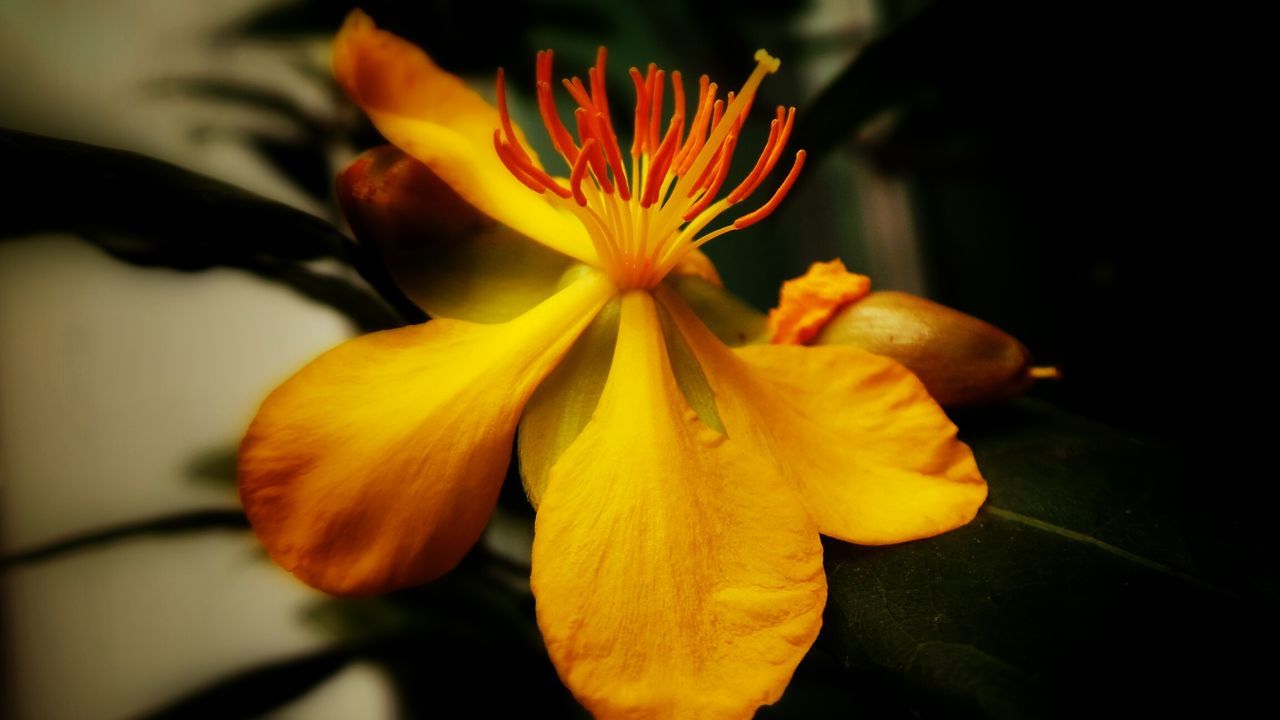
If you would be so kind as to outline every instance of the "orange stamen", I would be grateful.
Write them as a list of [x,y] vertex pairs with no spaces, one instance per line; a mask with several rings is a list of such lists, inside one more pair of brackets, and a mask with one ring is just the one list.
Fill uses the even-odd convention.
[[594,136],[603,138],[604,150],[622,201],[630,200],[631,195],[626,173],[616,135],[608,125],[608,118],[603,112],[599,112],[590,118]]
[[571,171],[570,184],[572,195],[579,206],[586,207],[587,199],[582,191],[581,186],[592,154],[591,150],[597,148],[596,138],[590,138],[585,141],[581,152]]
[[633,144],[631,150],[632,157],[636,158],[644,151],[648,135],[649,95],[645,81],[636,67],[632,67],[629,72],[636,90],[636,103]]
[[641,200],[641,207],[649,207],[657,201],[661,186],[674,153],[677,137],[678,124],[673,120],[660,146],[654,155],[646,183],[645,190]]
[[571,96],[582,108],[590,110],[594,109],[594,103],[579,77],[575,77],[571,79],[563,79],[562,84],[567,89]]
[[742,229],[758,222],[773,212],[778,206],[794,184],[805,161],[806,151],[801,150],[797,152],[795,160],[791,169],[786,177],[775,193],[765,205],[753,212],[736,219],[731,226],[737,229]]
[[661,118],[662,114],[665,71],[660,69],[654,70],[655,66],[651,64],[651,77],[649,83],[650,97],[649,146],[651,154],[658,150],[661,139]]
[[539,110],[553,144],[571,166],[577,160],[578,149],[560,119],[554,103],[551,87],[552,64],[553,54],[551,50],[538,52],[537,61],[537,80],[536,87]]
[[497,78],[497,97],[498,107],[503,133],[519,158],[531,164],[532,161],[515,134],[510,117],[506,98],[504,72],[503,68],[499,68]]
[[672,72],[671,79],[673,88],[674,106],[673,122],[678,118],[677,128],[676,145],[677,149],[681,144],[683,139],[684,123],[686,108],[686,102],[684,88],[681,74],[678,70]]
[[[689,222],[703,211],[712,201],[722,185],[730,167],[732,155],[736,142],[736,135],[730,134],[725,141],[715,174],[709,187],[697,202],[682,216],[685,222]],[[710,162],[707,167],[713,167]]]
[[586,143],[593,139],[597,141],[594,146],[594,152],[590,153],[589,159],[592,171],[597,181],[604,191],[608,193],[613,192],[613,185],[608,178],[606,161],[601,146],[601,139],[594,134],[592,125],[588,118],[588,111],[582,107],[575,111],[575,119],[580,137],[584,143],[582,153],[587,154]]
[[703,74],[701,83],[699,107],[691,124],[688,140],[681,152],[677,166],[677,174],[682,176],[687,173],[695,158],[705,143],[707,138],[708,125],[711,119],[712,106],[716,101],[717,84],[713,83],[708,84],[708,77]]
[[727,137],[726,141],[715,151],[697,179],[692,185],[687,196],[691,198],[701,189],[706,185],[718,166],[719,161],[727,143]]
[[500,126],[494,132],[494,147],[503,165],[523,184],[538,193],[550,192],[573,203],[557,206],[571,211],[583,221],[599,254],[601,268],[608,270],[619,288],[649,288],[693,249],[721,235],[755,224],[775,210],[794,185],[807,155],[800,151],[786,177],[765,205],[718,229],[699,235],[727,209],[749,197],[770,174],[784,151],[794,124],[795,110],[778,107],[767,137],[749,173],[722,199],[717,200],[731,170],[735,149],[763,78],[778,69],[779,61],[762,50],[755,54],[757,66],[738,91],[717,100],[718,86],[703,75],[699,79],[696,107],[689,107],[681,72],[671,71],[671,116],[663,118],[666,71],[651,63],[644,74],[634,67],[629,70],[636,94],[631,162],[628,168],[611,120],[605,85],[606,48],[600,47],[586,78],[572,77],[560,82],[573,100],[576,136],[568,130],[557,111],[552,82],[553,53],[549,51],[538,52],[535,84],[538,109],[552,143],[571,168],[567,182],[558,181],[540,166],[517,132],[507,103],[505,71],[498,70],[497,101]]
[[510,156],[511,152],[502,143],[499,130],[495,129],[494,138],[494,144],[499,158],[516,179],[539,194],[545,193],[546,188],[527,175]]
[[592,97],[596,110],[603,114],[606,127],[612,132],[612,125],[610,112],[608,104],[605,80],[605,71],[607,55],[607,49],[603,46],[599,46],[597,52],[596,66],[589,70],[589,79]]
[[767,141],[753,169],[737,188],[732,191],[727,198],[730,203],[737,203],[746,197],[758,184],[763,177],[763,172],[777,144],[780,134],[780,121],[776,119],[770,123],[770,133]]
[[[767,163],[763,172],[757,182],[757,186],[773,169],[781,157],[792,131],[794,124],[795,112],[795,108],[793,107],[787,111],[786,118],[781,129],[779,139]],[[779,108],[779,114],[778,119],[782,120],[781,108]],[[754,186],[746,192],[749,194],[755,190]]]
[[[533,164],[529,158],[517,155],[510,145],[501,141],[499,132],[495,128],[495,147],[504,163],[510,170],[513,165],[521,172],[516,173],[519,180],[522,173],[548,189],[565,198],[570,196],[569,191],[562,187],[542,169]],[[534,187],[527,182],[524,184]]]

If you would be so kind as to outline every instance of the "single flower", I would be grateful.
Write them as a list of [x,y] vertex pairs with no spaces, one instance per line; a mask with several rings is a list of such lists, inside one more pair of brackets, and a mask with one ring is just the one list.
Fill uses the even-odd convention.
[[[563,83],[577,104],[572,134],[555,111],[550,51],[537,58],[538,109],[568,174],[550,175],[509,116],[500,70],[495,108],[412,46],[354,12],[335,42],[335,69],[340,83],[396,148],[364,156],[342,180],[356,231],[406,228],[421,211],[442,219],[443,233],[467,239],[426,259],[394,232],[381,234],[392,272],[435,319],[350,340],[315,360],[267,397],[240,447],[240,496],[257,533],[274,560],[306,582],[331,594],[373,594],[430,580],[451,569],[478,539],[495,504],[518,427],[522,478],[537,510],[531,579],[540,627],[558,673],[579,700],[598,717],[744,717],[778,697],[819,630],[826,592],[819,533],[858,543],[883,544],[931,536],[969,522],[987,493],[972,455],[917,379],[897,363],[851,347],[726,346],[690,308],[675,277],[716,278],[696,249],[709,240],[758,221],[776,207],[804,163],[800,151],[770,199],[716,230],[712,223],[747,200],[783,158],[795,111],[777,108],[768,141],[748,176],[729,183],[730,160],[758,85],[779,63],[762,50],[742,89],[725,95],[703,76],[696,101],[686,100],[679,73],[671,73],[671,117],[664,116],[665,73],[630,71],[637,97],[630,148],[620,146],[604,85],[604,50],[586,80]],[[407,189],[444,186],[457,195],[413,199]],[[420,268],[440,282],[414,282],[403,268]]]

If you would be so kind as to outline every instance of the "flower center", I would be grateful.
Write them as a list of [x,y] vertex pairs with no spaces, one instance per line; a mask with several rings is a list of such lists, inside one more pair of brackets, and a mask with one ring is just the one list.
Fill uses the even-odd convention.
[[709,233],[707,227],[727,210],[751,196],[780,160],[794,123],[795,108],[777,107],[767,140],[752,170],[726,195],[717,200],[726,179],[740,133],[762,79],[777,70],[781,62],[761,49],[755,55],[757,66],[739,91],[717,99],[718,87],[703,74],[692,118],[688,118],[683,82],[679,70],[670,74],[674,107],[663,132],[665,72],[651,63],[646,74],[633,67],[629,72],[637,93],[629,167],[625,164],[610,113],[604,82],[606,51],[602,46],[585,84],[577,77],[561,81],[578,105],[574,112],[577,136],[567,131],[556,109],[552,86],[552,51],[542,51],[537,55],[537,98],[541,116],[554,147],[570,168],[568,178],[554,178],[532,157],[514,131],[506,105],[504,71],[498,70],[497,97],[502,126],[494,131],[495,150],[509,171],[526,186],[579,217],[588,231],[603,268],[621,289],[650,288],[662,280],[688,253],[718,236],[752,225],[772,213],[792,186],[804,164],[805,150],[798,151],[789,173],[764,205]]

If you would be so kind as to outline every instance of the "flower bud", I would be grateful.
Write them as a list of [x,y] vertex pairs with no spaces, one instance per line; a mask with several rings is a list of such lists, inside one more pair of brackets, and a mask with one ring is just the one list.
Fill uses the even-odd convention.
[[462,198],[430,169],[394,146],[384,145],[365,152],[348,165],[337,177],[337,196],[345,216],[360,241],[375,246],[383,256],[398,259],[406,255],[421,255],[428,247],[438,252],[447,251],[451,246],[469,239],[495,223]]
[[872,293],[838,311],[815,337],[812,345],[849,344],[895,359],[916,374],[936,400],[945,407],[957,407],[991,403],[1012,398],[1024,392],[1037,377],[1056,377],[1056,369],[1032,367],[1030,353],[1022,343],[996,327],[977,318],[921,297],[899,292],[884,291]]
[[1059,377],[1056,368],[1032,367],[1029,350],[1013,337],[986,322],[924,298],[900,292],[871,292],[868,277],[849,272],[839,260],[823,263],[814,263],[806,274],[783,284],[778,307],[770,312],[768,335],[772,343],[821,345],[848,344],[894,359],[913,372],[942,406],[954,407],[984,404],[1010,399],[1024,392],[1035,379]]

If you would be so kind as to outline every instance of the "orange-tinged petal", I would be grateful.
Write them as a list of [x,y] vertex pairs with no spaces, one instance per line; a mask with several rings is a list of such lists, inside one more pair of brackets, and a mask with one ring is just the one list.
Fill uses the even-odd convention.
[[359,337],[324,354],[279,387],[266,399],[240,447],[239,490],[253,528],[274,560],[309,584],[333,594],[370,594],[424,582],[452,568],[478,538],[492,510],[510,457],[510,446],[520,411],[536,385],[552,368],[614,290],[604,277],[594,274],[578,281],[521,317],[506,324],[482,325],[444,319]]
[[432,316],[490,323],[509,321],[554,294],[571,266],[582,267],[566,256],[529,239],[475,209],[426,166],[394,146],[386,145],[365,152],[340,173],[337,184],[338,200],[359,241],[375,250],[394,280],[410,299]]
[[334,42],[334,73],[347,94],[364,110],[382,134],[391,142],[424,163],[476,208],[519,232],[558,251],[586,262],[595,262],[596,254],[581,221],[550,206],[542,196],[529,190],[504,167],[493,146],[494,131],[502,125],[496,109],[454,75],[441,69],[424,51],[393,34],[378,29],[367,15],[358,10],[351,12]]
[[697,356],[716,395],[720,415],[729,436],[737,441],[762,444],[778,455],[824,534],[860,544],[885,544],[931,536],[960,526],[971,520],[986,497],[986,486],[970,450],[956,438],[956,429],[916,377],[896,362],[853,347],[749,346],[730,351],[710,333],[676,294],[664,288],[658,292]]
[[841,260],[837,259],[829,262],[813,263],[805,275],[785,282],[780,291],[779,306],[770,311],[768,319],[770,341],[779,344],[805,344],[821,331],[840,309],[866,296],[870,291],[870,279],[866,276],[848,272]]
[[564,682],[597,718],[746,718],[760,705],[777,700],[820,627],[825,588],[817,530],[771,458],[705,427],[683,400],[667,360],[659,321],[651,295],[634,291],[623,297],[618,342],[610,375],[595,416],[554,467],[536,519],[532,579],[539,624],[551,656]]

